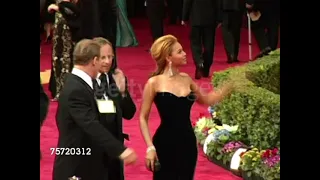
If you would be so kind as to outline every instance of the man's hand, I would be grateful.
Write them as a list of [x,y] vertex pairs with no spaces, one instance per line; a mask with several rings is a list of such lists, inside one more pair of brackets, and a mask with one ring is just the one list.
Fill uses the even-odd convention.
[[130,165],[135,163],[137,159],[137,155],[133,149],[128,148],[120,155],[120,159],[123,160],[125,165]]
[[187,25],[185,21],[181,21],[181,25],[186,26]]
[[126,79],[124,74],[120,69],[116,69],[113,75],[113,77],[119,90],[121,94],[124,94],[126,89]]

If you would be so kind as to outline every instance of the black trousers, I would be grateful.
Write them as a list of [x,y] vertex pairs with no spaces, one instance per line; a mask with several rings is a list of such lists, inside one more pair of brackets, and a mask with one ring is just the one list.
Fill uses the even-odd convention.
[[169,17],[170,21],[169,19],[170,24],[176,24],[177,22],[177,20],[181,20],[182,18],[181,19],[182,15],[182,12],[183,0],[167,0],[167,2],[169,10]]
[[190,38],[192,54],[194,62],[196,66],[203,64],[204,70],[207,73],[209,73],[210,68],[213,62],[215,40],[215,37],[216,25],[212,24],[214,25],[202,26],[193,26],[191,27]]
[[252,22],[252,31],[255,37],[259,47],[261,51],[262,50],[267,47],[269,47],[273,50],[277,49],[278,44],[279,34],[279,20],[277,16],[277,14],[270,12],[263,12],[262,10],[261,14],[262,14],[259,20],[254,22]]
[[237,59],[238,58],[239,50],[240,36],[242,23],[243,17],[243,11],[239,10],[240,11],[225,11],[223,12],[222,21],[222,32],[225,49],[228,57],[233,57],[231,58]]
[[162,18],[152,17],[150,18],[149,19],[150,27],[151,29],[151,33],[153,40],[154,41],[160,37],[164,35],[163,19]]
[[154,41],[160,37],[164,35],[164,31],[163,22],[165,16],[164,15],[164,10],[165,12],[164,6],[164,2],[150,3],[147,2],[147,4],[146,11],[150,26],[152,36],[153,40]]

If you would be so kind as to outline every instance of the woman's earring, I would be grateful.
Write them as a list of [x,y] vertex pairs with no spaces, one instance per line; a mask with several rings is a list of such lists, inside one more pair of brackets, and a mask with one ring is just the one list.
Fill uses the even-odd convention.
[[172,62],[170,60],[169,65],[169,75],[170,77],[173,76],[172,67]]

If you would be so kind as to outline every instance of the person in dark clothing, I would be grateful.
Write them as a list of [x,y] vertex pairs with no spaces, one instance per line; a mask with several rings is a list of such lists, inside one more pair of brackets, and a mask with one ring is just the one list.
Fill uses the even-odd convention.
[[186,21],[190,18],[191,32],[190,34],[191,48],[194,62],[196,66],[195,77],[196,79],[200,79],[202,77],[209,77],[210,69],[213,62],[214,51],[215,39],[215,33],[218,22],[219,4],[219,0],[204,0],[200,1],[184,0],[183,8],[182,25],[184,25]]
[[116,0],[101,0],[99,5],[100,17],[102,33],[102,37],[109,40],[114,46],[112,46],[114,54],[114,60],[113,58],[114,63],[112,64],[111,71],[112,73],[117,67],[116,48],[117,27],[118,13],[118,8]]
[[278,0],[251,0],[250,4],[247,3],[247,7],[249,11],[258,11],[261,13],[261,17],[257,21],[253,21],[252,24],[252,31],[255,36],[256,40],[260,49],[260,53],[254,58],[256,59],[268,54],[271,51],[276,49],[278,45],[279,33],[279,23],[280,5]]
[[[107,130],[118,140],[123,143],[125,139],[129,140],[129,135],[124,133],[122,128],[123,124],[123,118],[129,120],[133,117],[136,111],[136,107],[132,99],[128,90],[127,79],[121,70],[117,70],[113,73],[110,72],[113,62],[114,53],[112,49],[112,45],[109,41],[104,38],[99,37],[92,39],[96,42],[101,46],[101,55],[103,63],[103,66],[99,69],[99,73],[93,84],[94,93],[97,99],[99,99],[103,101],[106,100],[112,101],[115,107],[115,113],[100,113],[100,121]],[[107,172],[107,176],[109,180],[124,180],[124,173],[123,162],[117,158],[113,158],[104,153],[105,165],[105,171]]]
[[[103,37],[109,40],[111,43],[116,44],[117,23],[118,13],[118,8],[115,0],[99,0],[101,1],[83,0],[80,1],[76,0],[70,0],[70,2],[66,1],[58,3],[59,10],[62,14],[71,30],[72,34],[72,38],[75,43],[83,39],[91,39],[97,37]],[[111,70],[112,72],[116,69],[117,65],[116,58]],[[113,47],[114,52],[116,52],[115,47]]]
[[239,62],[238,57],[239,50],[240,36],[243,17],[244,12],[245,8],[245,2],[247,1],[233,0],[220,0],[221,11],[222,15],[222,32],[225,49],[227,56],[227,62],[230,63]]
[[182,19],[182,12],[183,4],[183,0],[167,0],[167,4],[169,13],[169,24],[174,25],[178,22],[176,21],[180,22]]
[[160,37],[163,36],[164,33],[163,20],[165,16],[165,5],[164,0],[146,0],[146,13],[150,24],[151,32],[153,40],[154,41]]
[[[52,40],[52,36],[53,25],[55,21],[55,15],[52,13],[47,12],[49,11],[43,11],[40,20],[41,18],[41,24],[43,29],[41,30],[45,30],[46,36],[46,42],[48,42]],[[45,5],[46,10],[48,8],[50,4],[54,4],[55,2],[55,0],[46,0]]]

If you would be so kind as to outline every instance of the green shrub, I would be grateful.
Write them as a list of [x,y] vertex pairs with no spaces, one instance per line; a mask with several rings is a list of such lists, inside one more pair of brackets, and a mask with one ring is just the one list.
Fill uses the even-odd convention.
[[280,94],[280,54],[275,53],[275,54],[270,55],[258,60],[253,63],[249,63],[247,66],[246,74],[246,78],[254,83],[256,86],[264,88],[277,94]]
[[215,73],[213,77],[213,82],[214,86],[218,86],[227,80],[234,81],[236,88],[232,95],[215,106],[217,116],[221,119],[223,123],[231,125],[239,125],[238,131],[236,139],[260,149],[266,149],[272,147],[280,146],[280,89],[278,84],[280,76],[279,76],[278,70],[272,70],[272,68],[278,67],[280,63],[279,53],[275,52],[274,54],[264,57],[257,61],[251,62],[244,66],[231,68],[224,71]]

